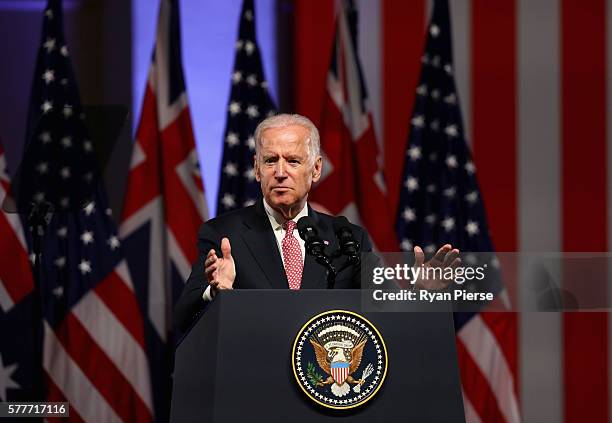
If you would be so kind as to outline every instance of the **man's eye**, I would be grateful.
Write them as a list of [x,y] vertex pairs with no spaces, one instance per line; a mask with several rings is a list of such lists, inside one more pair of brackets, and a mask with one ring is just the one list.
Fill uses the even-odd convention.
[[276,159],[274,158],[267,158],[266,160],[265,158],[265,163],[268,164],[272,164],[276,162]]

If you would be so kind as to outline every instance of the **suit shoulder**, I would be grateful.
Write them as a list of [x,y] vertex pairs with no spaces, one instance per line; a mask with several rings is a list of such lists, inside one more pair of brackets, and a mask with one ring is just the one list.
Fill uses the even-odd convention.
[[242,223],[247,218],[251,216],[255,213],[255,205],[254,205],[227,212],[210,219],[202,224],[201,229],[210,228],[218,231],[220,230],[224,231],[233,228],[239,228]]

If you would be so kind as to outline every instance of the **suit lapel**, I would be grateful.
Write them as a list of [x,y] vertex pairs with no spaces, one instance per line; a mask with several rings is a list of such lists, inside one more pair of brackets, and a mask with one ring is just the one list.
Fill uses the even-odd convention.
[[277,242],[264,209],[262,201],[259,201],[253,209],[254,213],[247,217],[244,222],[246,227],[242,236],[254,259],[258,264],[268,280],[269,284],[274,288],[288,288],[288,282],[277,245]]
[[[318,264],[312,256],[306,253],[301,289],[325,289],[327,285],[327,272],[324,266]],[[335,251],[335,236],[332,229],[320,216],[320,215],[309,206],[309,216],[311,216],[315,222],[320,236],[324,241],[328,241],[329,243],[326,249],[328,251]]]

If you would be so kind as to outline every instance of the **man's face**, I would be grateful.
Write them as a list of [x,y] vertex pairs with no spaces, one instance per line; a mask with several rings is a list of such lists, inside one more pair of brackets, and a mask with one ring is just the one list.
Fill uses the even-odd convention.
[[255,175],[258,182],[260,182],[263,195],[269,205],[287,217],[300,211],[305,202],[312,183],[319,180],[321,172],[322,161],[319,155],[312,164],[309,154],[309,130],[299,125],[293,125],[280,128],[270,128],[262,131],[259,160],[255,156]]

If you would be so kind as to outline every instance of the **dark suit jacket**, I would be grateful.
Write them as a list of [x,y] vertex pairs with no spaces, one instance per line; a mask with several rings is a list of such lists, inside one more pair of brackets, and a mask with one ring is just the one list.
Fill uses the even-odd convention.
[[[205,306],[202,295],[208,285],[204,270],[204,261],[209,250],[214,248],[221,258],[220,242],[223,237],[229,238],[236,269],[236,277],[233,289],[288,289],[288,283],[276,239],[261,200],[255,205],[224,214],[208,221],[201,226],[198,236],[199,258],[193,265],[191,274],[175,307],[175,318],[180,330],[185,331]],[[327,273],[325,268],[316,262],[312,256],[306,254],[301,289],[326,289]],[[337,250],[338,245],[332,224],[332,216],[317,212],[309,207],[309,216],[315,220],[321,238],[329,242],[326,251],[330,253]],[[360,266],[351,266],[337,275],[335,287],[339,289],[360,288]],[[361,243],[361,252],[371,252],[372,248],[367,231],[356,225],[352,225],[354,237]],[[341,268],[345,258],[339,258],[334,263],[337,268]]]

